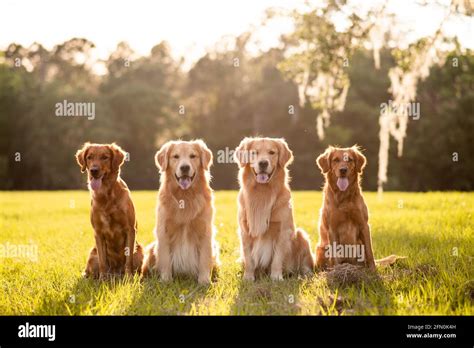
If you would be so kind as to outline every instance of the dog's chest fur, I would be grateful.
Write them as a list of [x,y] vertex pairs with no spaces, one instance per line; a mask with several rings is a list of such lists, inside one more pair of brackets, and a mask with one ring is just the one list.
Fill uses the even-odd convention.
[[257,238],[254,242],[251,253],[252,259],[257,268],[261,268],[264,269],[269,267],[271,263],[273,256],[274,250],[273,240],[269,238]]
[[249,228],[249,232],[252,237],[256,237],[261,236],[268,230],[271,219],[271,215],[273,207],[275,203],[276,198],[274,195],[270,195],[263,199],[255,199],[251,197],[248,193],[244,198],[246,207],[246,217],[248,222]]
[[197,218],[197,216],[201,214],[204,206],[205,206],[205,198],[197,196],[193,197],[182,197],[175,199],[171,205],[171,213],[173,217],[174,223],[179,224],[184,224]]
[[356,205],[352,202],[345,202],[338,204],[331,202],[329,204],[330,209],[328,209],[329,213],[329,231],[331,242],[335,242],[339,244],[354,244],[358,243],[360,229],[357,217],[359,213]]
[[173,274],[182,274],[194,276],[198,276],[203,267],[200,263],[201,257],[207,259],[206,250],[202,248],[205,243],[213,239],[210,229],[213,217],[212,198],[212,191],[205,180],[205,176],[202,172],[196,178],[192,186],[186,190],[175,187],[174,178],[165,178],[159,192],[158,205],[158,218],[157,225],[162,232],[157,234],[158,244],[166,245],[169,252],[169,262]]
[[197,275],[199,268],[199,253],[197,239],[199,239],[199,233],[192,224],[177,224],[173,229],[168,231],[170,238],[170,253],[173,273]]
[[272,194],[267,194],[265,199],[254,199],[250,196],[245,197],[246,212],[246,216],[249,227],[249,233],[252,239],[251,256],[253,261],[257,268],[263,269],[267,269],[270,265],[272,261],[274,253],[274,243],[277,238],[280,226],[280,222],[272,222],[272,212],[277,198]]
[[206,217],[204,207],[208,206],[207,199],[205,195],[193,196],[181,195],[183,196],[171,197],[172,203],[168,202],[165,204],[162,199],[160,204],[168,210],[167,216],[169,216],[166,222],[166,235],[170,248],[170,254],[173,273],[180,274],[197,275],[199,271],[199,258],[200,254],[199,249],[200,243],[205,236],[206,232],[206,222],[213,217]]
[[91,219],[95,232],[103,238],[105,242],[107,257],[107,261],[110,267],[117,267],[124,262],[125,258],[126,236],[127,236],[126,232],[127,220],[126,216],[122,209],[116,205],[106,206],[94,206],[94,202]]

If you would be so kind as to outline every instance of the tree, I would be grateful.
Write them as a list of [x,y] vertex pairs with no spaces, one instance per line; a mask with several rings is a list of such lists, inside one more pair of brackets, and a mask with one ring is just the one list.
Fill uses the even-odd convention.
[[[400,44],[400,38],[389,30],[394,20],[394,15],[386,10],[386,3],[379,8],[371,8],[363,14],[353,2],[345,1],[329,0],[320,6],[311,7],[305,12],[294,11],[292,15],[295,23],[295,31],[287,36],[286,40],[289,56],[279,67],[285,74],[299,85],[300,103],[303,107],[307,101],[318,113],[316,124],[319,138],[323,140],[325,127],[329,126],[330,115],[344,109],[349,83],[346,67],[357,49],[369,44],[373,47],[375,66],[379,67],[379,52],[386,36]],[[427,77],[431,68],[435,63],[442,64],[446,53],[443,44],[448,40],[443,30],[445,24],[454,17],[473,15],[473,10],[467,1],[453,0],[445,9],[446,14],[438,29],[431,37],[423,38],[409,46],[408,50],[392,49],[397,63],[389,72],[391,84],[390,89],[393,96],[392,106],[380,113],[378,189],[382,193],[383,185],[387,180],[388,158],[391,135],[398,142],[398,156],[402,155],[408,120],[408,116],[404,109],[406,105],[415,101],[418,83]],[[341,28],[337,27],[335,17],[346,24]],[[444,6],[437,2],[434,6]]]
[[134,188],[150,188],[150,183],[157,180],[157,170],[154,164],[154,156],[159,146],[164,140],[177,134],[173,129],[179,129],[180,119],[178,102],[180,83],[182,79],[179,63],[175,62],[171,56],[168,45],[163,42],[153,47],[149,56],[131,60],[135,55],[128,45],[121,43],[106,63],[109,74],[103,82],[100,89],[102,114],[98,116],[96,127],[87,135],[90,140],[101,142],[117,142],[130,154],[130,161],[134,166],[133,172],[126,164],[123,170],[125,179]]

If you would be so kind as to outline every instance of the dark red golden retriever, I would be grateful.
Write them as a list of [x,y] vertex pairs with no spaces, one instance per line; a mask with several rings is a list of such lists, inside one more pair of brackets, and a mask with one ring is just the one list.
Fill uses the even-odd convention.
[[368,210],[363,197],[360,182],[362,173],[366,163],[366,159],[357,146],[346,148],[339,148],[330,146],[326,151],[317,158],[316,162],[325,177],[325,183],[323,191],[323,204],[320,211],[319,228],[320,237],[316,252],[316,263],[318,267],[323,268],[345,262],[364,265],[370,269],[375,271],[375,264],[372,247],[370,228],[368,221]]
[[120,170],[125,158],[125,153],[117,144],[97,144],[85,143],[81,149],[77,151],[76,156],[77,162],[81,168],[81,172],[88,172],[88,185],[91,195],[91,221],[94,231],[96,245],[91,250],[83,276],[104,279],[111,275],[131,275],[135,272],[140,272],[143,258],[142,248],[136,241],[137,226],[134,207],[127,184],[120,178]]

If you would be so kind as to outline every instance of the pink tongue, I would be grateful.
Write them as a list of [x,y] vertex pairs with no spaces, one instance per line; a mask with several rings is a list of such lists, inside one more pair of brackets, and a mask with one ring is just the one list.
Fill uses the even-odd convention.
[[180,178],[179,179],[179,186],[184,190],[188,189],[190,187],[191,183],[191,178],[187,177],[182,177]]
[[349,185],[349,182],[347,178],[338,178],[337,183],[338,188],[342,191],[345,191]]
[[256,176],[257,182],[262,184],[267,183],[269,179],[269,175],[265,173],[259,173],[261,174],[257,174],[257,178]]
[[92,178],[90,182],[90,186],[94,191],[98,190],[101,186],[102,182],[102,178],[97,179],[93,178]]

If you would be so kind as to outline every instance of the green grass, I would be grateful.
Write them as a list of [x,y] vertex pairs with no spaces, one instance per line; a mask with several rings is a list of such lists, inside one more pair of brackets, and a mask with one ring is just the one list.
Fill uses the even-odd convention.
[[[375,193],[366,193],[366,199],[370,210],[375,258],[395,254],[409,257],[392,266],[379,269],[379,279],[339,288],[329,285],[323,273],[306,279],[291,278],[277,284],[265,278],[249,284],[243,282],[241,268],[236,262],[239,256],[236,211],[236,191],[221,191],[216,193],[216,223],[221,251],[221,266],[217,281],[208,287],[200,287],[192,279],[179,278],[168,284],[162,284],[154,277],[141,283],[139,279],[102,282],[81,279],[81,275],[89,249],[93,244],[93,234],[89,219],[90,199],[86,191],[64,191],[60,192],[0,192],[0,246],[30,244],[38,247],[38,259],[0,257],[0,315],[101,315],[176,314],[201,315],[254,314],[259,315],[296,314],[363,315],[367,314],[398,315],[432,314],[437,315],[473,315],[474,275],[473,257],[474,253],[474,193],[386,193],[380,202]],[[310,233],[313,248],[317,240],[317,221],[321,200],[321,192],[293,192],[296,223]],[[156,191],[133,192],[139,223],[138,241],[144,244],[151,242],[155,217]]]

